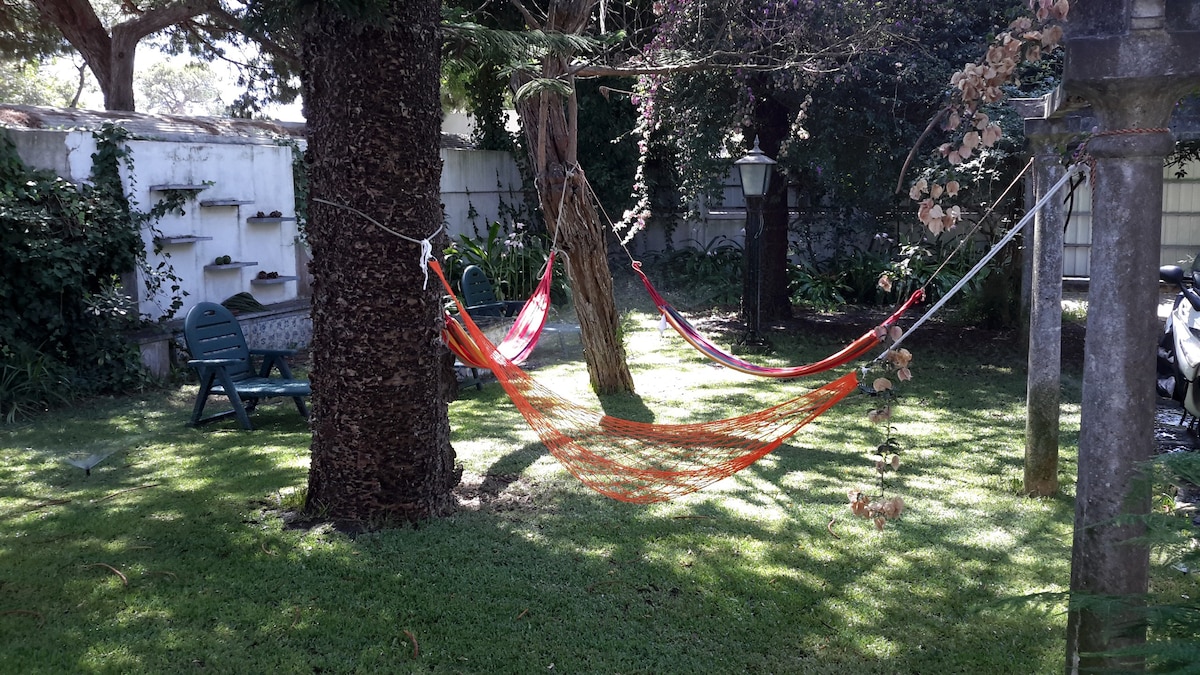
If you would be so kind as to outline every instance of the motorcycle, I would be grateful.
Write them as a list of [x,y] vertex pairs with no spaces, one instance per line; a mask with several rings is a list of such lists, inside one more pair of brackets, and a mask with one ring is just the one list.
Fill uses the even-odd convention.
[[1157,391],[1160,397],[1176,400],[1183,406],[1182,424],[1190,414],[1193,419],[1188,429],[1194,429],[1200,419],[1200,388],[1196,382],[1200,369],[1200,293],[1196,292],[1200,284],[1200,256],[1196,257],[1190,272],[1177,265],[1160,266],[1159,276],[1162,281],[1177,286],[1179,290],[1165,324],[1164,332],[1157,349]]

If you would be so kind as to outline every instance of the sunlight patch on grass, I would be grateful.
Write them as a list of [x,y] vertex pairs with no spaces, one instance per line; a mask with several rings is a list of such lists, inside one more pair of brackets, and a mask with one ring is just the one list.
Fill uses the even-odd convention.
[[[672,502],[642,507],[609,500],[587,489],[552,459],[495,382],[464,390],[450,408],[453,444],[470,485],[496,488],[452,517],[352,538],[327,528],[284,529],[278,507],[302,504],[310,437],[302,419],[280,414],[251,434],[220,424],[199,430],[185,428],[195,386],[80,406],[18,429],[0,429],[0,610],[31,610],[42,615],[0,614],[0,648],[16,672],[314,672],[545,672],[579,672],[1028,673],[1060,670],[1065,626],[1059,608],[1029,603],[998,606],[999,600],[1067,585],[1072,509],[1067,499],[1023,500],[1006,486],[1021,464],[1023,386],[1019,364],[983,367],[968,356],[940,359],[904,386],[895,421],[904,462],[886,492],[903,496],[910,509],[882,532],[847,509],[846,488],[876,488],[871,453],[885,432],[864,418],[873,401],[855,394],[803,429],[785,445],[737,475]],[[579,359],[543,365],[532,374],[561,396],[584,406],[663,421],[699,421],[737,416],[790,398],[830,379],[766,382],[713,367],[674,336],[659,337],[647,314],[626,331],[638,395],[597,400]],[[810,361],[828,353],[829,343],[780,340],[778,353],[750,359],[777,365]],[[89,477],[59,459],[63,452],[118,447]],[[1066,384],[1065,415],[1078,414],[1077,390]],[[103,562],[126,574],[128,587],[109,569],[83,566]],[[421,645],[414,659],[407,629]]]

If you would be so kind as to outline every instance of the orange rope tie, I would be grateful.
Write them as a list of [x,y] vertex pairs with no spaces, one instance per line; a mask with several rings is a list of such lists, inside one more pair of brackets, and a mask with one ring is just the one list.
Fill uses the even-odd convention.
[[1108,130],[1095,132],[1081,144],[1075,154],[1074,161],[1081,161],[1086,163],[1089,169],[1089,185],[1095,186],[1096,159],[1087,152],[1087,146],[1093,139],[1109,136],[1153,134],[1171,133],[1170,128],[1128,128],[1123,129]]

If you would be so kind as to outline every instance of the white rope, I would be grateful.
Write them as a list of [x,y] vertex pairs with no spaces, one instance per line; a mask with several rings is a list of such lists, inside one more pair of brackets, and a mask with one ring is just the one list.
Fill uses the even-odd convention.
[[[1075,174],[1084,170],[1081,164],[1070,166],[1065,174],[1025,215],[989,252],[948,291],[919,319],[888,348],[895,349],[943,306],[960,290],[996,255],[1008,244],[1052,197],[1066,185]],[[886,351],[874,360],[878,361],[886,358]]]
[[386,232],[402,239],[418,245],[420,249],[419,263],[424,275],[423,289],[427,289],[429,275],[428,262],[433,259],[431,240],[443,231],[444,225],[440,225],[433,233],[423,239],[417,239],[398,232],[384,225],[365,213],[355,208],[323,199],[313,197],[312,201],[317,202],[352,212],[364,218]]
[[420,242],[421,251],[419,256],[418,263],[422,270],[424,275],[423,290],[427,289],[428,285],[429,275],[428,262],[433,259],[433,248],[430,239],[426,238]]

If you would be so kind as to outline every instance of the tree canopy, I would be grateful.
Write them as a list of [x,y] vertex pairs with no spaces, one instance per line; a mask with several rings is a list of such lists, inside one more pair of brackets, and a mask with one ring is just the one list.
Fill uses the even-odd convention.
[[[115,3],[107,0],[16,0],[0,5],[0,53],[9,60],[32,60],[73,49],[78,51],[100,85],[107,109],[133,110],[135,106],[133,78],[135,56],[139,44],[153,36],[161,39],[162,48],[169,53],[188,53],[201,60],[227,59],[241,69],[240,83],[248,93],[235,103],[235,110],[244,114],[256,110],[264,100],[292,101],[298,93],[298,50],[290,21],[273,22],[273,3],[254,3],[242,6],[224,4],[219,0],[144,0]],[[253,55],[243,59],[242,52]]]

